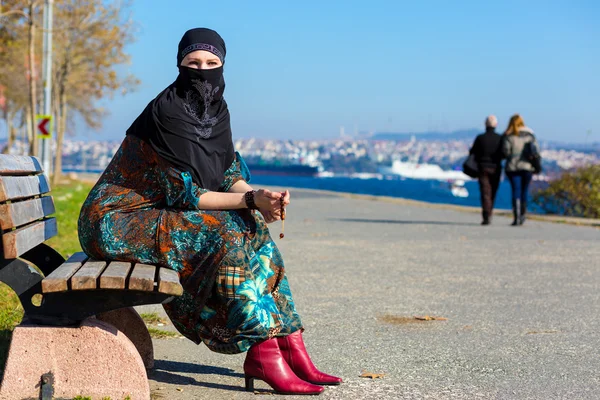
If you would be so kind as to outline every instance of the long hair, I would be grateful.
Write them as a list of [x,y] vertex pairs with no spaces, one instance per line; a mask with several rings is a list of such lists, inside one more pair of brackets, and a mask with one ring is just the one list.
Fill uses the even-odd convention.
[[505,132],[503,133],[506,135],[517,135],[522,127],[526,126],[525,125],[523,118],[518,114],[516,114],[511,117],[507,128]]

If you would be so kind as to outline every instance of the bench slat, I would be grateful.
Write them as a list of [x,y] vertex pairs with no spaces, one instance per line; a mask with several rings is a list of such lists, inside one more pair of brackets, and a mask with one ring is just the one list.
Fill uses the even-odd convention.
[[183,293],[183,289],[180,283],[178,274],[176,271],[166,268],[160,268],[158,276],[158,291],[162,293],[176,295],[180,295]]
[[0,176],[0,203],[9,200],[31,197],[50,192],[50,186],[47,177],[44,175],[37,175],[35,176],[23,176],[19,177],[13,176]]
[[151,265],[141,264],[136,264],[130,277],[129,282],[129,289],[133,290],[148,291],[154,291],[154,280],[156,273],[156,267]]
[[50,218],[42,221],[36,222],[18,229],[4,233],[2,237],[4,256],[5,259],[11,259],[16,258],[41,243],[57,235],[57,227],[55,218]]
[[54,203],[52,197],[47,196],[41,198],[8,204],[0,204],[0,229],[5,230],[20,226],[44,217],[49,215],[55,213]]
[[103,261],[91,260],[84,264],[71,278],[71,290],[85,290],[96,289],[98,279],[102,272],[105,268],[107,263]]
[[104,272],[100,278],[100,288],[107,289],[126,289],[126,281],[128,274],[131,269],[131,263],[125,262],[111,262]]
[[43,169],[40,161],[37,157],[27,156],[5,155],[0,155],[0,175],[5,175],[35,173],[39,173],[43,171]]
[[79,252],[74,254],[60,266],[45,278],[42,282],[42,292],[45,293],[68,291],[68,281],[71,276],[78,271],[83,264],[88,258],[86,254],[82,252]]

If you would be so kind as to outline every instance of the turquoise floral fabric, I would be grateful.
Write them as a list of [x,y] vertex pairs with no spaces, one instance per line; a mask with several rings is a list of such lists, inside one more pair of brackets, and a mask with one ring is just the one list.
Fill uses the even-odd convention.
[[[175,269],[179,274],[185,293],[164,306],[175,327],[186,337],[197,343],[203,342],[213,351],[232,354],[246,351],[252,344],[268,338],[290,334],[302,328],[301,320],[296,310],[285,272],[282,257],[261,214],[255,211],[209,211],[199,209],[205,189],[197,187],[187,171],[180,171],[158,156],[150,146],[137,138],[128,135],[84,203],[79,217],[79,237],[82,248],[91,257],[99,259],[147,263]],[[220,191],[226,192],[247,173],[243,159],[239,155],[226,172]]]

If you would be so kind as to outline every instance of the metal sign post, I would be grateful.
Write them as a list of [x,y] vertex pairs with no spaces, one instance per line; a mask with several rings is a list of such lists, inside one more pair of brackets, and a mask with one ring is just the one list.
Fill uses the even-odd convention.
[[[44,114],[45,119],[40,122],[38,126],[39,134],[46,139],[52,138],[52,125],[51,121],[52,107],[51,99],[52,77],[52,38],[53,16],[53,4],[54,0],[45,0],[44,9],[44,40],[43,44],[44,50],[44,69],[43,73],[44,81]],[[42,140],[41,143],[41,156],[43,169],[47,175],[51,173],[51,140]]]

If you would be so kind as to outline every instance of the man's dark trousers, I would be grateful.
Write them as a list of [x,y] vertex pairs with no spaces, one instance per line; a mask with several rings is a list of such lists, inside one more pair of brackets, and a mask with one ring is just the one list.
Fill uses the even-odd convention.
[[482,215],[484,223],[489,223],[492,214],[497,191],[500,182],[501,172],[501,167],[480,166],[479,184],[481,197]]

